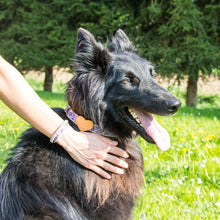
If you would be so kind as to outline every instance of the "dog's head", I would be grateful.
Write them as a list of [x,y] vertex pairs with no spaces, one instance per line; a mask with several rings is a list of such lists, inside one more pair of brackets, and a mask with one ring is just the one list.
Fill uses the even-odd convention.
[[157,123],[152,114],[167,116],[172,115],[176,113],[181,104],[179,100],[169,92],[157,84],[158,83],[154,80],[155,72],[152,64],[139,56],[136,50],[126,35],[122,30],[118,30],[113,37],[111,42],[109,43],[108,50],[101,44],[96,42],[92,34],[81,28],[78,31],[78,40],[76,48],[76,58],[75,67],[76,75],[69,83],[69,88],[67,91],[69,103],[75,112],[82,115],[114,133],[121,136],[130,136],[132,129],[149,142],[157,144],[161,150],[166,150],[169,146],[169,136],[166,130]]

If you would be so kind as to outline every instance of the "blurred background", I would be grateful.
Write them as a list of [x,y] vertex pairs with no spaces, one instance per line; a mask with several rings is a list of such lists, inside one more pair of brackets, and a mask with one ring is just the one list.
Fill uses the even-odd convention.
[[76,40],[76,32],[78,27],[84,27],[94,34],[97,40],[104,42],[111,37],[116,30],[120,28],[124,30],[137,48],[142,56],[155,64],[156,69],[160,76],[166,77],[179,85],[184,82],[186,86],[186,105],[196,107],[197,103],[197,86],[199,78],[208,78],[219,75],[220,61],[220,6],[218,0],[173,0],[169,1],[161,0],[92,0],[94,1],[83,0],[0,0],[0,54],[17,67],[24,74],[31,70],[40,71],[45,73],[44,91],[52,91],[53,75],[53,71],[54,67],[62,68],[69,67],[74,57],[74,48]]

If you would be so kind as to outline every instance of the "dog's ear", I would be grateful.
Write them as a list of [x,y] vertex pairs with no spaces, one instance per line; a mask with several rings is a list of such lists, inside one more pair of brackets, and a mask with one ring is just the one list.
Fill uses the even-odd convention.
[[78,31],[77,35],[76,56],[76,68],[84,69],[84,72],[89,72],[93,71],[104,74],[106,73],[108,65],[110,58],[110,56],[106,49],[104,48],[102,44],[97,42],[92,34],[88,31],[82,28],[79,28]]
[[132,44],[128,37],[124,32],[124,31],[120,29],[118,30],[117,30],[115,34],[112,38],[112,43],[109,44],[108,47],[112,53],[113,52],[126,51],[137,52],[135,48]]
[[79,28],[77,34],[77,38],[76,53],[81,52],[87,52],[87,51],[90,47],[90,50],[95,42],[96,44],[96,41],[93,35],[88,31],[82,28]]

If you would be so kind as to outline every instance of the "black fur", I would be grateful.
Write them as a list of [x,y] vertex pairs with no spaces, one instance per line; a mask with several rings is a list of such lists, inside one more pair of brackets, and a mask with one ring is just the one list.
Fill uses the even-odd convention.
[[[158,85],[151,76],[154,72],[152,65],[140,57],[128,38],[122,30],[117,31],[109,46],[109,51],[101,44],[96,42],[93,36],[87,31],[83,29],[78,29],[78,40],[76,48],[75,75],[68,85],[67,92],[68,103],[77,114],[81,115],[97,124],[101,128],[114,136],[118,136],[119,146],[127,151],[131,155],[127,160],[129,166],[124,175],[118,175],[112,174],[111,180],[106,180],[86,169],[71,159],[69,155],[58,144],[51,144],[48,138],[33,128],[29,129],[22,135],[21,139],[14,149],[13,155],[0,177],[0,220],[40,219],[53,219],[76,220],[103,219],[107,220],[118,219],[130,219],[134,200],[140,189],[143,179],[143,166],[141,150],[137,143],[132,138],[132,130],[134,130],[148,141],[153,143],[152,139],[141,130],[136,129],[129,121],[128,107],[136,108],[144,112],[149,112],[164,115],[168,115],[175,112],[178,108],[173,106],[172,112],[167,104],[170,100],[175,103],[179,101],[167,91]],[[63,109],[54,109],[62,118],[67,119]],[[76,130],[78,129],[73,123],[69,122]]]

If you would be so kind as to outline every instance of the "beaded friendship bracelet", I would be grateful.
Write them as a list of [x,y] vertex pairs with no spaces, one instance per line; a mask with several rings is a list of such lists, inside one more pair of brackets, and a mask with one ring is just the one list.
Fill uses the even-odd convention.
[[50,140],[51,143],[56,143],[58,139],[63,132],[68,126],[69,125],[68,120],[64,120],[60,126],[59,128],[58,126],[58,128],[53,135]]

